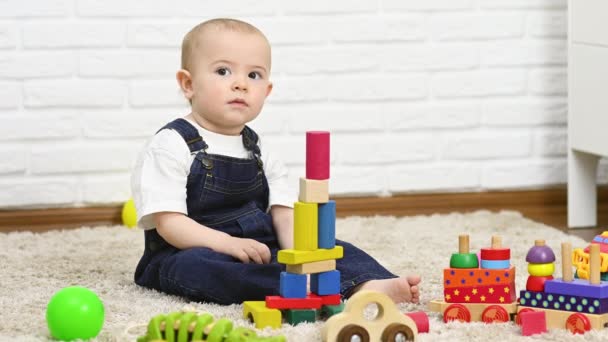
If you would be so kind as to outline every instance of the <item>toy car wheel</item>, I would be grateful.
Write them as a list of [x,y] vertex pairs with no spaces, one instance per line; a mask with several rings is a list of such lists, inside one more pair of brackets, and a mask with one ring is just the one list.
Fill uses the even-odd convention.
[[523,308],[525,309],[521,309],[517,314],[515,319],[515,323],[519,326],[521,326],[521,314],[525,312],[532,312],[535,310],[528,308]]
[[492,323],[496,322],[500,323],[507,322],[511,319],[508,313],[502,306],[496,305],[491,305],[486,307],[482,313],[482,321],[485,323]]
[[565,328],[574,334],[583,334],[591,329],[591,324],[588,318],[584,314],[580,313],[575,313],[570,315],[567,320],[565,324]]
[[337,342],[369,342],[370,340],[369,334],[366,329],[358,325],[351,324],[346,326],[341,329],[337,337]]
[[414,333],[411,328],[403,324],[398,323],[394,323],[385,328],[382,334],[381,341],[384,342],[392,342],[413,341],[414,339]]
[[445,309],[443,316],[444,322],[447,323],[451,321],[455,321],[455,320],[463,322],[471,322],[471,316],[470,312],[464,305],[458,304],[451,304]]

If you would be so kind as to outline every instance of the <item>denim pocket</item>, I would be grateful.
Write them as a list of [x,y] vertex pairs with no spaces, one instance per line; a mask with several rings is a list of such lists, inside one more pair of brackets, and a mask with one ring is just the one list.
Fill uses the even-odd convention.
[[267,214],[256,208],[256,209],[240,217],[236,220],[239,227],[241,228],[244,238],[258,238],[272,236],[273,232],[271,216]]

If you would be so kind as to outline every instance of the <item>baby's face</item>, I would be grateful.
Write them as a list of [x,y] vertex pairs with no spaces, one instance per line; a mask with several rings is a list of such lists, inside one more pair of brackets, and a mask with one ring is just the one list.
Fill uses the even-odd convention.
[[272,89],[272,85],[269,80],[271,58],[270,53],[270,48],[266,40],[258,34],[238,32],[224,30],[207,32],[203,34],[201,44],[204,48],[200,51],[195,51],[191,70],[193,95],[191,100],[193,113],[205,128],[221,134],[238,135],[246,123],[256,118],[262,109],[265,99]]

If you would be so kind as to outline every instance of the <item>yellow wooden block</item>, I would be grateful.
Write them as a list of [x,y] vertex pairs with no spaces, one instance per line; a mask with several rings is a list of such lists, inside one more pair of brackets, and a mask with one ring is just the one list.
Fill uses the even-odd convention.
[[318,249],[314,251],[301,251],[292,249],[282,250],[278,251],[278,262],[281,263],[291,265],[308,263],[317,261],[321,261],[333,259],[338,259],[343,257],[343,246],[337,246],[331,249]]
[[243,316],[245,319],[252,320],[255,324],[255,328],[262,329],[266,327],[279,328],[281,327],[282,320],[281,311],[277,309],[271,309],[266,307],[265,301],[244,301],[243,304]]
[[319,273],[334,270],[336,269],[336,260],[332,259],[332,260],[319,261],[315,262],[301,264],[291,265],[286,265],[286,271],[290,273],[303,274],[308,274]]
[[317,180],[302,178],[300,178],[299,187],[299,202],[316,203],[327,203],[329,200],[329,180]]
[[555,270],[554,264],[552,261],[551,263],[537,264],[533,263],[529,263],[528,266],[528,273],[532,276],[552,276]]
[[299,250],[313,251],[318,248],[318,203],[310,203],[296,202],[294,205],[294,249]]

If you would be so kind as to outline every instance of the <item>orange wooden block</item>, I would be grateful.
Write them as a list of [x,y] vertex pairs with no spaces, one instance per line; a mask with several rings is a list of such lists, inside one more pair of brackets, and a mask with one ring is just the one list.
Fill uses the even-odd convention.
[[444,288],[444,298],[447,303],[493,303],[504,304],[514,302],[516,299],[515,283],[513,282],[506,284],[498,284],[478,286]]
[[469,269],[464,269],[448,268],[444,269],[444,288],[476,286],[504,284],[509,284],[514,282],[515,278],[515,267],[512,266],[508,269],[503,269],[499,270],[475,268]]

